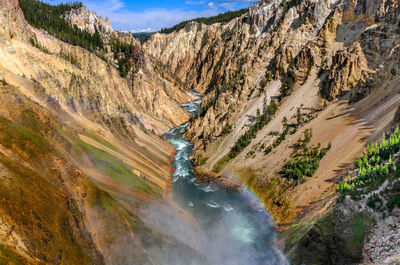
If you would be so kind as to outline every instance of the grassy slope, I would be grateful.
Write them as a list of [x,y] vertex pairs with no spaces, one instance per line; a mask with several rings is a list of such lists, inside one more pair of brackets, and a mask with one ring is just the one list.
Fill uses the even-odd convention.
[[109,176],[115,179],[120,183],[124,185],[133,187],[149,194],[156,197],[160,197],[161,191],[159,187],[152,186],[144,180],[133,173],[131,169],[129,169],[119,160],[113,156],[104,151],[86,143],[79,141],[79,145],[89,157],[94,166],[100,171]]
[[7,248],[5,245],[1,244],[0,245],[0,264],[15,265],[28,265],[35,264],[31,261],[29,261],[15,252],[11,249]]
[[[137,176],[125,165],[116,158],[104,151],[82,142],[72,128],[62,123],[38,105],[30,101],[9,86],[0,86],[0,167],[4,168],[10,181],[0,181],[0,209],[1,217],[6,219],[9,224],[14,226],[14,231],[22,237],[27,244],[28,254],[38,259],[52,263],[75,264],[101,264],[101,259],[93,244],[89,235],[89,231],[97,238],[97,229],[106,230],[111,233],[105,241],[104,235],[96,241],[97,247],[110,258],[117,256],[121,259],[133,259],[148,262],[148,258],[135,238],[129,236],[119,243],[120,234],[143,233],[157,238],[162,242],[164,236],[148,229],[131,210],[122,205],[108,193],[99,188],[77,169],[64,160],[66,155],[80,159],[88,156],[92,164],[86,165],[113,178],[121,185],[146,193],[151,197],[160,197],[159,187],[148,183]],[[108,253],[104,247],[112,244],[120,244],[130,246],[137,250],[133,253]],[[83,189],[86,195],[78,200],[86,201],[86,214],[90,213],[97,216],[93,221],[100,227],[91,227],[91,219],[82,212],[83,205],[78,205],[74,198]],[[20,258],[12,249],[8,252],[9,247],[5,246],[1,250],[0,259],[16,263]],[[100,137],[96,139],[114,149],[118,149]],[[11,104],[18,97],[20,104]],[[138,198],[130,197],[133,202]]]
[[1,211],[7,215],[9,220],[15,227],[19,234],[23,234],[29,243],[29,247],[37,258],[46,258],[50,263],[79,264],[91,264],[90,258],[87,255],[89,251],[86,248],[83,235],[74,231],[77,227],[70,215],[70,211],[67,207],[68,203],[65,197],[62,193],[41,177],[22,165],[14,162],[3,155],[0,155],[0,164],[11,173],[12,183],[2,182],[0,189]]

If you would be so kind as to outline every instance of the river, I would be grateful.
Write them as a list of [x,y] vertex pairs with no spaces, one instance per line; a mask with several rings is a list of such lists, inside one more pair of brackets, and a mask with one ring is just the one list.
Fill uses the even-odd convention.
[[[183,138],[189,122],[168,132],[164,136],[177,150],[173,163],[175,169],[172,188],[173,200],[184,209],[192,214],[197,220],[200,226],[204,248],[209,265],[264,265],[287,264],[284,258],[274,247],[275,231],[270,221],[269,215],[265,212],[264,207],[252,193],[245,189],[238,191],[227,190],[220,186],[216,185],[197,183],[194,173],[194,169],[190,159],[193,148],[190,142]],[[192,115],[196,115],[202,99],[181,105]]]

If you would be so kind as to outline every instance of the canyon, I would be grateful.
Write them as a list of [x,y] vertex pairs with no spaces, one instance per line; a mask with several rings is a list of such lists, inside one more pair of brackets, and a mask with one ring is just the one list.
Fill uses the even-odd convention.
[[[344,182],[361,171],[354,162],[372,148],[366,146],[394,133],[399,122],[400,24],[400,8],[397,0],[302,0],[263,0],[251,5],[247,12],[229,21],[207,25],[191,21],[182,29],[168,34],[156,33],[143,43],[124,33],[114,31],[110,22],[82,6],[69,10],[62,18],[71,25],[100,38],[102,46],[92,50],[69,43],[53,36],[50,31],[32,26],[17,0],[0,0],[0,264],[214,264],[221,261],[219,256],[238,247],[233,243],[221,251],[206,243],[219,238],[208,235],[202,240],[195,240],[209,224],[202,217],[207,216],[209,208],[218,208],[221,213],[256,216],[245,220],[258,227],[257,211],[270,214],[259,232],[269,240],[265,253],[249,251],[235,261],[225,260],[226,264],[241,264],[244,258],[251,264],[395,264],[400,252],[398,231],[400,216],[398,205],[382,213],[371,207],[371,199],[379,192],[397,185],[397,169],[374,189],[364,193],[347,195],[340,190]],[[235,208],[210,201],[206,213],[197,215],[191,210],[201,199],[189,197],[202,193],[202,189],[210,190],[200,195],[240,201]],[[308,175],[290,168],[298,162],[310,163],[307,167]],[[385,164],[398,163],[398,153],[392,153]],[[176,163],[180,159],[190,173],[181,173]],[[116,52],[116,46],[133,48],[131,53]],[[181,189],[183,175],[191,186]],[[225,232],[220,238],[232,240]],[[258,243],[263,242],[261,236],[255,238]],[[281,259],[280,251],[287,256]]]

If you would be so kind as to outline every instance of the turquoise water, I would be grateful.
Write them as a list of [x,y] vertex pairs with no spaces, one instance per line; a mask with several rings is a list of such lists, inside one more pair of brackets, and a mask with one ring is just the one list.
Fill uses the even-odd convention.
[[[193,166],[189,158],[192,153],[193,147],[183,136],[189,124],[187,123],[179,127],[173,129],[163,136],[177,149],[173,164],[174,169],[172,192],[174,201],[194,216],[199,223],[201,234],[196,237],[202,243],[204,255],[207,256],[207,264],[214,265],[220,264],[229,265],[264,265],[287,264],[283,256],[274,248],[275,232],[268,215],[264,210],[263,206],[254,195],[245,189],[239,191],[226,189],[218,185],[197,183]],[[201,99],[183,105],[192,115],[196,115]]]

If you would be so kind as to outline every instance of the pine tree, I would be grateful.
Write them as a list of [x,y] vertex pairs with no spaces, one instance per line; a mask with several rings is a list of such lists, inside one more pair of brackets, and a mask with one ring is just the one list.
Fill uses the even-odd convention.
[[301,124],[303,120],[302,117],[301,112],[299,107],[297,110],[297,123],[300,124]]

